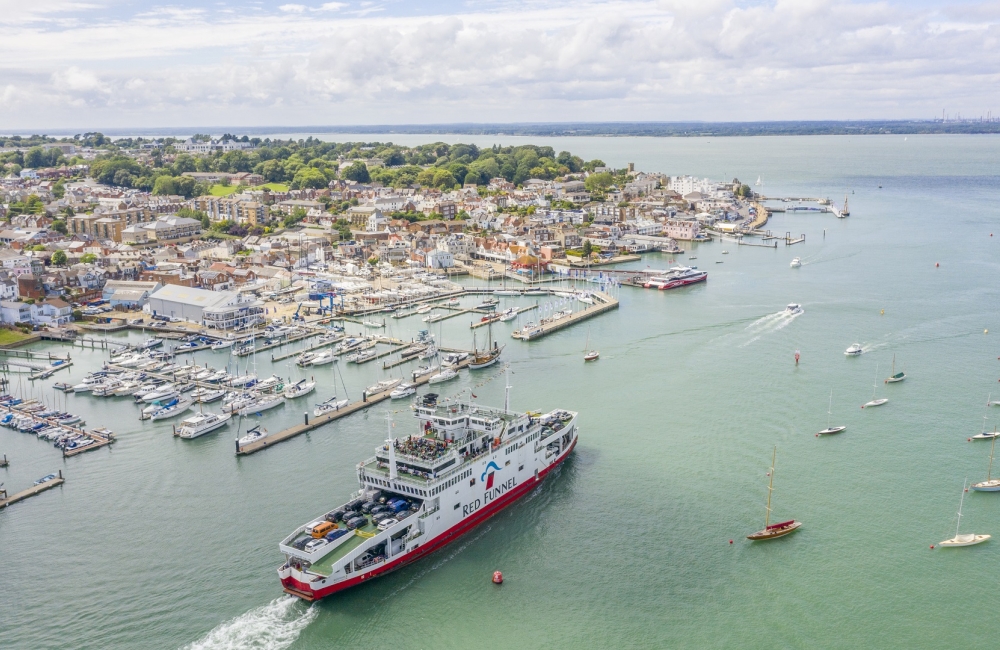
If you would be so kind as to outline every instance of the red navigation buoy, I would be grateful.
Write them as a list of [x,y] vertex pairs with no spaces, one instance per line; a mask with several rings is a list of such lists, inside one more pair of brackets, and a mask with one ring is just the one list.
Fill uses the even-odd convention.
[[936,262],[935,265],[935,267],[939,267],[939,263]]
[[496,571],[493,573],[492,582],[499,585],[503,583],[503,576],[501,571]]
[[932,550],[934,549],[934,545],[930,545],[930,549]]
[[731,538],[729,541],[729,544],[733,544],[733,540]]
[[800,358],[800,353],[797,349],[794,354],[794,357],[796,365],[798,365]]

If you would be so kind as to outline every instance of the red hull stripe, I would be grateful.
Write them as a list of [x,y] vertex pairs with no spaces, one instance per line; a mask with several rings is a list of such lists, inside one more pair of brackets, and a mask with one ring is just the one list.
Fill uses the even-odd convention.
[[516,501],[522,496],[541,483],[550,471],[561,464],[575,448],[578,437],[557,461],[541,472],[537,481],[530,479],[488,506],[466,518],[449,530],[441,534],[426,545],[421,545],[417,549],[389,562],[355,577],[316,591],[307,584],[290,577],[281,581],[283,586],[292,590],[310,595],[316,600],[364,582],[415,561],[441,547],[452,542]]

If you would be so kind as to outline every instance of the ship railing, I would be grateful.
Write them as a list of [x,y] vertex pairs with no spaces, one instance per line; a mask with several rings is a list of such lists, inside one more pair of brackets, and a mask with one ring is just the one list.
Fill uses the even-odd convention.
[[431,515],[440,510],[440,507],[436,507],[434,508],[426,511],[420,515],[421,520],[422,519],[426,518]]

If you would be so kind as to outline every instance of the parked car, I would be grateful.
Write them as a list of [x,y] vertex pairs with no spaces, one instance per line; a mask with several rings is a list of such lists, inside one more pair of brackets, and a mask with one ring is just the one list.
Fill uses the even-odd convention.
[[378,522],[378,528],[380,531],[384,531],[398,523],[397,519],[390,517]]
[[318,539],[314,539],[306,544],[304,548],[305,552],[311,553],[328,544],[330,542],[324,538],[320,538]]
[[366,524],[368,520],[364,517],[357,516],[346,522],[346,527],[350,530],[354,530]]
[[331,542],[349,533],[349,531],[345,529],[341,528],[333,531],[329,533],[325,536],[325,539]]
[[372,518],[373,523],[379,524],[382,521],[390,517],[391,515],[385,512],[380,512],[380,513],[373,515]]

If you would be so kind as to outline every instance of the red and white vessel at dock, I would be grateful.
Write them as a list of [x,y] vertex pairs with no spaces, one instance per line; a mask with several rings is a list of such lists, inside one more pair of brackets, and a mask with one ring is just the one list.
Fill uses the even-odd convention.
[[375,456],[357,465],[360,488],[350,501],[299,527],[278,545],[286,560],[277,570],[285,592],[312,602],[406,565],[446,545],[529,493],[572,452],[577,441],[576,413],[558,409],[547,414],[530,413],[520,414],[467,402],[437,402],[437,396],[428,393],[414,408],[420,431],[405,438],[388,440],[376,450]]
[[666,275],[651,277],[643,284],[644,288],[649,288],[661,290],[672,289],[704,281],[707,279],[708,272],[698,270],[694,267],[675,267],[668,270]]

